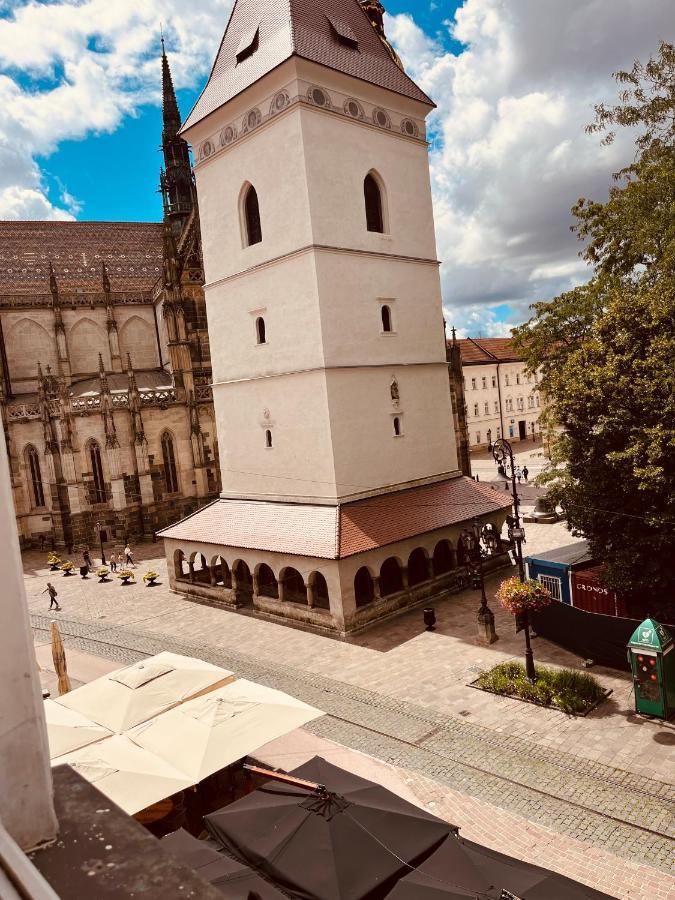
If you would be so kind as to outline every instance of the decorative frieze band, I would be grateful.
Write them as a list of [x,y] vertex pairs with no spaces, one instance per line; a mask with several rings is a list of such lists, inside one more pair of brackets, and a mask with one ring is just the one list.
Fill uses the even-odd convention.
[[[53,299],[51,293],[42,293],[40,294],[10,294],[0,295],[0,309],[37,308],[53,308]],[[60,293],[59,298],[62,308],[73,308],[105,306],[105,293],[80,293],[76,294]],[[111,296],[115,306],[133,305],[152,305],[153,299],[153,291],[141,291],[137,292],[113,292]]]

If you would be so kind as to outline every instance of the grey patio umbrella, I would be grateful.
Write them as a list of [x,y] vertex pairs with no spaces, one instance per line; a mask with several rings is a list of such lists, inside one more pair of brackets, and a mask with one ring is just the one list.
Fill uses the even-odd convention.
[[271,781],[247,796],[204,818],[208,830],[229,851],[263,873],[299,900],[378,900],[386,895],[395,882],[426,857],[452,833],[452,826],[376,784],[330,764],[319,756],[291,772],[292,778],[309,780],[309,787]]

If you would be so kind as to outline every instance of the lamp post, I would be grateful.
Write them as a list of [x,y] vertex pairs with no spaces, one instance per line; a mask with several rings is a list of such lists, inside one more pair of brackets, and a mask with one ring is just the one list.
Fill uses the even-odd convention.
[[[492,449],[494,459],[505,473],[505,477],[510,478],[513,498],[514,516],[507,519],[509,526],[509,538],[516,544],[516,557],[520,582],[525,581],[522,547],[525,533],[520,523],[519,508],[519,500],[516,485],[516,468],[511,444],[503,438],[499,438],[494,443]],[[524,611],[522,619],[523,627],[525,634],[526,652],[525,656],[526,664],[526,673],[529,680],[533,682],[536,677],[530,639],[529,619],[528,612]]]
[[101,554],[101,564],[106,566],[106,561],[104,551],[102,532],[102,527],[100,522],[96,522],[95,529],[99,537]]
[[494,615],[489,607],[485,589],[483,566],[483,559],[495,554],[498,548],[498,541],[497,536],[491,525],[485,525],[475,520],[471,530],[465,529],[460,536],[460,540],[469,561],[469,566],[472,577],[472,588],[481,590],[481,602],[477,615],[479,640],[484,643],[491,644],[497,640],[494,623]]

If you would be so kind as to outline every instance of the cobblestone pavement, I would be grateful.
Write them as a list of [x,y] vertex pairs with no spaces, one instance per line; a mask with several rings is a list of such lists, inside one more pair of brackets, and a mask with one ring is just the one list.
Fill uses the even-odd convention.
[[[238,675],[284,690],[324,710],[328,714],[310,725],[310,731],[383,760],[545,828],[630,861],[675,874],[673,851],[675,789],[665,783],[599,763],[594,763],[511,734],[501,733],[414,703],[268,659],[264,660],[231,648],[217,648],[203,640],[196,642],[118,625],[107,626],[58,617],[66,646],[128,662],[164,649],[201,657],[235,671]],[[50,617],[33,613],[33,626],[40,632],[46,632]]]

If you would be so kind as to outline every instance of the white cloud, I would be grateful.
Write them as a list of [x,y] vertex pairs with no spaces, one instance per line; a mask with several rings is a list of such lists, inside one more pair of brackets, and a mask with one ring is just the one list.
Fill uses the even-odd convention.
[[196,86],[208,72],[229,12],[232,0],[201,0],[198,6],[185,4],[179,0],[59,0],[49,3],[35,1],[2,3],[8,10],[0,21],[0,213],[0,218],[71,218],[80,211],[80,202],[62,185],[58,202],[52,202],[34,157],[52,153],[63,139],[81,139],[92,133],[110,132],[144,103],[160,101],[159,46],[159,22],[164,21],[175,87]]
[[491,333],[504,327],[489,307],[507,302],[521,321],[527,314],[527,304],[556,294],[585,280],[590,272],[578,256],[579,245],[571,230],[570,208],[580,195],[602,200],[607,195],[612,173],[631,157],[633,150],[628,134],[609,147],[601,147],[598,135],[586,135],[584,128],[593,118],[593,104],[617,97],[611,72],[631,66],[635,57],[645,60],[672,31],[672,1],[666,0],[466,0],[447,27],[466,48],[456,56],[420,30],[408,14],[387,17],[386,28],[409,73],[439,105],[431,120],[436,135],[431,148],[432,186],[447,319]]

